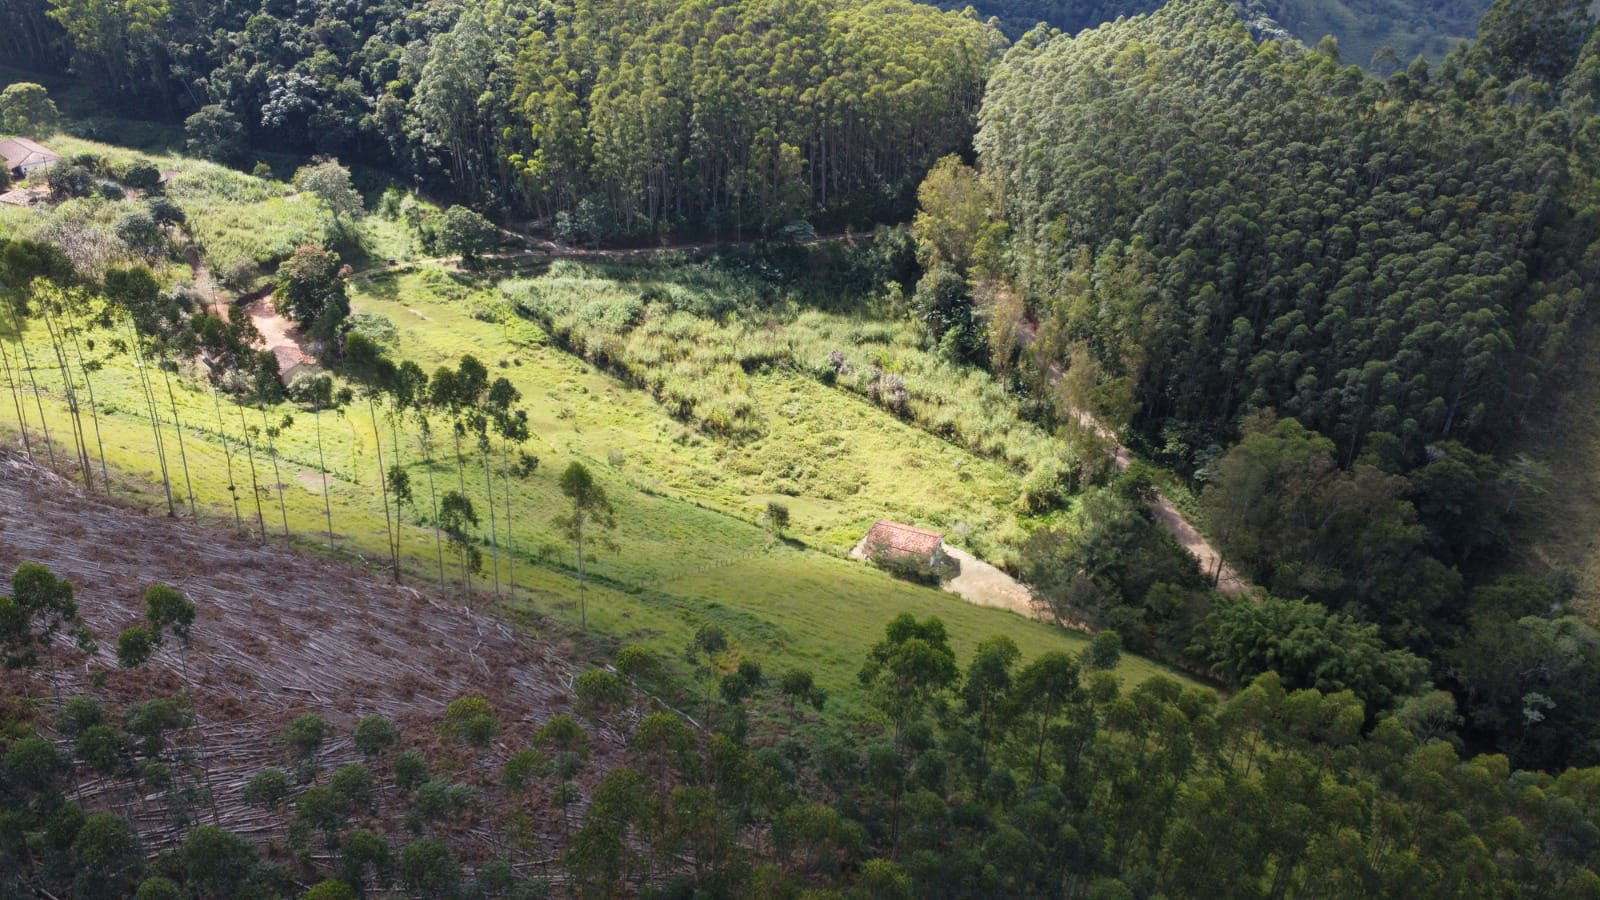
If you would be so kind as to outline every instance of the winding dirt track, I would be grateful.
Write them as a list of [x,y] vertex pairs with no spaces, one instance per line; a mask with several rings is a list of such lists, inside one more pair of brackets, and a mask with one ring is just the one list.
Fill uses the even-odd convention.
[[[1195,558],[1202,572],[1214,582],[1219,591],[1230,596],[1237,596],[1251,589],[1252,585],[1227,564],[1222,556],[1178,510],[1168,497],[1157,489],[1153,510],[1155,521],[1172,534],[1189,554]],[[1126,470],[1132,461],[1132,454],[1120,441],[1114,433],[1085,409],[1075,408],[1073,412],[1081,427],[1099,437],[1109,447],[1112,458],[1119,471]],[[1035,326],[1025,319],[1021,337],[1023,346],[1031,345],[1036,337]],[[1052,385],[1060,383],[1065,374],[1059,362],[1050,363],[1050,378]]]

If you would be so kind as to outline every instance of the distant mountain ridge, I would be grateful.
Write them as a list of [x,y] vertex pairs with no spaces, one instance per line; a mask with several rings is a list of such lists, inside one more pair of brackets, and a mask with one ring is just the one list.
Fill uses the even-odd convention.
[[[1479,20],[1490,7],[1491,0],[1251,0],[1235,4],[1257,35],[1282,32],[1313,46],[1329,33],[1339,40],[1343,60],[1385,75],[1420,55],[1436,61],[1461,41],[1475,37]],[[1015,39],[1041,21],[1072,34],[1123,17],[1150,13],[1164,5],[1154,0],[979,0],[970,4],[983,17],[997,17],[1007,35]],[[962,0],[939,0],[936,5],[948,9],[961,9],[970,5]]]

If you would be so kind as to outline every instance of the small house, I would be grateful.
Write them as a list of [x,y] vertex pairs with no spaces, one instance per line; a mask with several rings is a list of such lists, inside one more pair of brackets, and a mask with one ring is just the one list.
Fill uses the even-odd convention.
[[857,546],[853,555],[863,558],[881,560],[886,558],[939,568],[945,559],[943,533],[885,520],[878,520]]
[[302,377],[314,377],[323,371],[318,364],[316,359],[295,344],[283,343],[270,348],[278,363],[279,381],[287,387]]
[[13,178],[21,179],[26,177],[33,172],[53,165],[61,160],[60,155],[29,139],[18,137],[0,139],[0,155]]

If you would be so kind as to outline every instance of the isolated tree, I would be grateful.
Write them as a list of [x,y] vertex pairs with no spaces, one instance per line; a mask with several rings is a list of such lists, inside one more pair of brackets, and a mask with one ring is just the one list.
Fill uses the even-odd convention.
[[341,227],[349,221],[360,217],[365,213],[363,199],[353,186],[348,169],[339,164],[337,160],[324,158],[297,170],[293,177],[293,183],[297,189],[313,194],[327,206],[333,217],[335,228]]
[[278,734],[278,741],[289,749],[292,758],[297,765],[301,781],[309,781],[315,769],[316,756],[332,731],[327,721],[317,714],[307,713],[296,718]]
[[318,461],[325,512],[325,519],[330,553],[335,549],[335,545],[328,480],[328,471],[325,459],[320,418],[321,411],[332,404],[334,399],[334,391],[332,379],[326,375],[313,378],[307,391],[313,407],[314,428],[318,455]]
[[[95,341],[80,341],[80,335],[89,323],[105,315],[104,305],[95,301],[85,288],[77,286],[59,287],[54,291],[44,291],[39,304],[44,314],[47,327],[60,347],[62,373],[68,386],[69,401],[75,409],[78,405],[76,383],[78,379],[71,374],[74,359],[87,396],[104,489],[108,494],[111,489],[100,425],[99,407],[90,373],[99,366],[87,360],[84,351],[85,342],[92,350]],[[83,462],[87,466],[89,453],[87,438],[79,422],[79,430]]]
[[336,252],[317,246],[308,245],[298,248],[279,269],[275,301],[280,312],[301,323],[326,351],[337,335],[338,327],[348,317],[350,309],[345,280],[347,271]]
[[[88,306],[88,300],[81,289],[36,279],[30,287],[34,308],[45,326],[65,392],[75,451],[86,489],[93,489],[88,433],[82,418],[82,407],[78,391],[78,377],[74,375],[72,361],[76,348],[79,359],[79,371],[87,379],[87,371],[81,364],[81,345],[77,340],[74,310]],[[100,442],[99,419],[95,406],[91,404],[91,418],[94,422],[95,438],[103,463],[104,449]]]
[[485,496],[489,513],[492,578],[496,600],[501,597],[499,572],[498,533],[495,498],[492,478],[490,448],[490,419],[485,408],[475,408],[470,411],[465,419],[466,425],[476,436],[481,466],[485,477]]
[[783,673],[778,683],[779,690],[787,702],[792,714],[799,703],[805,703],[820,711],[826,703],[827,695],[826,691],[815,684],[814,676],[810,670],[796,669]]
[[11,669],[35,666],[42,653],[52,675],[54,671],[53,645],[58,634],[68,634],[87,653],[95,647],[92,637],[79,614],[71,583],[54,576],[45,566],[35,563],[24,563],[13,573],[11,597],[0,603],[0,646],[4,646],[6,667]]
[[169,635],[181,645],[179,658],[185,677],[187,677],[187,652],[191,645],[191,629],[197,613],[195,604],[173,587],[158,583],[150,586],[145,593],[145,617],[158,645]]
[[132,669],[141,666],[151,658],[158,644],[157,635],[146,625],[133,625],[123,630],[118,637],[116,648],[116,656],[119,666]]
[[392,720],[380,715],[369,715],[359,720],[352,737],[352,741],[357,750],[370,760],[376,759],[397,743],[402,735],[400,729]]
[[237,116],[222,106],[213,104],[202,107],[185,120],[184,127],[188,152],[193,155],[224,164],[236,163],[240,158],[244,147],[244,129]]
[[286,805],[291,793],[291,785],[287,775],[281,769],[269,768],[257,773],[247,782],[243,791],[242,798],[246,804],[274,814]]
[[[0,298],[4,303],[12,329],[11,336],[22,359],[22,368],[27,375],[51,468],[56,466],[55,452],[27,339],[25,324],[35,312],[32,306],[33,289],[39,278],[58,285],[70,284],[76,280],[76,271],[72,262],[60,248],[52,244],[24,239],[12,239],[0,247]],[[112,271],[106,275],[108,293],[114,281]],[[24,426],[23,435],[27,447],[27,432]]]
[[650,683],[661,677],[664,672],[664,668],[660,659],[648,649],[639,645],[629,645],[620,650],[616,657],[617,672],[636,690],[640,689],[641,685]]
[[351,332],[345,336],[346,373],[363,388],[362,393],[367,402],[370,423],[374,438],[377,473],[386,526],[386,552],[390,554],[393,577],[397,584],[400,579],[399,540],[398,535],[400,527],[397,511],[391,518],[388,474],[385,468],[377,410],[378,400],[389,395],[396,385],[399,371],[377,342],[359,332]]
[[[207,381],[211,392],[217,423],[217,434],[223,446],[230,498],[234,511],[236,528],[242,527],[242,518],[239,507],[239,487],[235,478],[233,462],[234,443],[223,414],[219,385],[232,374],[240,372],[253,357],[252,348],[260,336],[249,316],[234,316],[226,321],[208,309],[190,318],[191,335],[187,342],[197,349],[206,367]],[[254,471],[252,454],[252,484],[254,488]],[[259,514],[259,494],[255,499]]]
[[395,396],[409,398],[408,409],[417,423],[416,436],[423,457],[428,486],[438,566],[439,586],[442,591],[445,583],[443,536],[439,515],[439,505],[433,468],[433,431],[429,412],[432,405],[431,388],[428,377],[416,363],[408,360],[401,364],[396,381],[404,387]]
[[471,601],[471,574],[480,570],[482,565],[482,555],[473,542],[469,529],[478,527],[479,521],[470,499],[456,491],[446,491],[440,500],[439,523],[450,542],[460,556],[462,569],[463,589],[465,596]]
[[1096,634],[1090,645],[1082,653],[1081,662],[1086,669],[1108,671],[1116,667],[1121,658],[1122,644],[1121,638],[1116,631],[1107,629]]
[[147,209],[133,209],[123,214],[118,220],[115,226],[115,232],[118,238],[132,250],[148,259],[156,259],[166,251],[167,233]]
[[[605,534],[615,527],[614,511],[604,491],[581,462],[572,461],[559,479],[560,490],[572,503],[571,512],[556,518],[556,525],[575,545],[578,571],[581,627],[586,628],[585,556],[585,538],[606,541]],[[602,532],[598,536],[591,534],[596,530]]]
[[62,162],[51,166],[45,170],[45,182],[49,189],[52,199],[59,201],[90,196],[95,184],[93,174],[83,166],[67,162]]
[[768,501],[766,508],[765,517],[767,523],[777,537],[781,539],[785,530],[788,526],[790,521],[790,513],[788,505],[777,501]]
[[115,268],[107,271],[104,278],[106,296],[114,308],[121,313],[128,328],[144,410],[150,422],[156,459],[161,472],[169,516],[176,516],[170,473],[156,392],[150,375],[152,366],[146,362],[156,356],[155,344],[181,320],[181,310],[165,295],[148,267],[141,265],[125,269]]
[[725,630],[715,624],[707,624],[699,627],[685,649],[685,659],[695,666],[698,673],[707,684],[705,703],[706,707],[705,716],[709,718],[712,691],[717,683],[717,657],[728,650],[729,642]]
[[521,446],[531,437],[526,410],[512,408],[522,397],[507,379],[499,378],[491,387],[487,396],[487,403],[494,430],[501,438],[503,473],[505,489],[504,509],[508,547],[508,575],[509,591],[515,595],[515,556],[514,521],[512,509],[511,478],[515,475],[526,478],[537,467],[537,459],[523,454],[523,464],[513,467],[510,454],[512,445]]
[[486,747],[499,731],[499,724],[489,703],[481,697],[469,696],[458,698],[449,705],[438,728],[438,732],[442,737],[481,748]]
[[48,137],[55,132],[59,125],[59,112],[43,86],[30,82],[14,82],[0,92],[0,132],[41,139]]
[[591,717],[599,717],[613,712],[626,704],[628,697],[627,689],[622,680],[612,673],[603,669],[591,669],[578,677],[574,683],[575,709],[582,714]]
[[512,408],[520,399],[520,392],[504,377],[495,380],[481,397],[478,408],[468,415],[469,424],[477,433],[481,460],[485,478],[486,496],[489,501],[490,539],[496,596],[500,597],[498,534],[490,453],[491,433],[502,437],[502,458],[506,467],[506,517],[508,530],[510,526],[509,445],[514,440],[518,442],[527,440],[526,412]]
[[[462,438],[473,431],[483,418],[479,410],[488,387],[488,369],[475,357],[468,354],[462,356],[455,368],[439,366],[428,385],[427,394],[429,406],[445,413],[450,421],[458,483],[458,492],[464,500],[467,496],[464,460],[462,450]],[[486,499],[492,505],[493,499],[492,493]],[[475,517],[471,525],[478,524]],[[443,516],[442,504],[439,515]]]
[[402,444],[399,428],[402,416],[418,402],[418,396],[426,393],[428,380],[421,368],[413,363],[403,362],[396,366],[386,367],[383,373],[386,417],[390,426],[392,463],[387,470],[387,490],[394,497],[395,523],[393,544],[394,560],[398,563],[405,520],[404,509],[415,501],[411,475],[402,458]]
[[124,168],[120,176],[120,180],[129,187],[143,191],[152,191],[160,187],[161,171],[154,163],[147,159],[137,159]]
[[470,208],[457,205],[448,208],[440,215],[436,226],[435,237],[438,248],[448,253],[459,255],[464,265],[471,266],[477,263],[479,255],[493,245],[497,232],[492,222]]
[[192,625],[196,615],[196,606],[178,590],[167,585],[157,583],[150,586],[145,595],[146,618],[154,632],[159,636],[169,634],[186,646],[190,641]]
[[896,742],[900,740],[906,725],[930,707],[943,692],[954,685],[959,677],[953,650],[949,648],[947,630],[940,619],[932,617],[918,623],[910,613],[901,613],[886,626],[885,637],[870,649],[866,662],[859,674],[859,681],[868,688],[870,701],[894,723]]

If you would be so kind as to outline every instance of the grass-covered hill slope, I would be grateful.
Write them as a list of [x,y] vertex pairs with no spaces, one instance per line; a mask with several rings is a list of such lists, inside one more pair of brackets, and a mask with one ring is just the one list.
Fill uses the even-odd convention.
[[[557,480],[570,461],[593,470],[616,506],[615,548],[594,547],[587,562],[590,622],[602,643],[641,643],[674,658],[701,624],[724,626],[740,652],[779,668],[807,668],[847,711],[860,702],[852,686],[863,654],[887,621],[904,610],[945,619],[963,655],[992,634],[1007,634],[1030,655],[1051,648],[1082,649],[1086,638],[897,579],[843,556],[875,520],[887,517],[938,529],[986,558],[1004,563],[1038,522],[1070,521],[1072,502],[1051,461],[1067,448],[1025,421],[1011,398],[984,372],[953,367],[919,348],[903,322],[875,316],[842,295],[835,313],[769,292],[771,286],[711,261],[524,261],[515,273],[468,272],[426,260],[405,222],[371,214],[338,240],[357,268],[349,294],[357,322],[382,338],[389,354],[431,372],[470,353],[519,391],[532,439],[520,449],[540,461],[528,477],[510,478],[497,442],[493,450],[494,548],[480,454],[471,440],[458,476],[448,421],[433,415],[429,463],[415,416],[374,416],[361,396],[322,410],[307,400],[238,405],[224,392],[214,395],[195,362],[177,359],[170,398],[160,383],[161,435],[179,512],[192,489],[200,513],[273,538],[287,527],[297,541],[382,564],[388,515],[378,472],[396,463],[409,474],[415,497],[400,517],[401,562],[410,579],[440,581],[432,502],[448,490],[461,489],[483,520],[473,532],[488,566],[473,587],[492,594],[496,573],[509,610],[525,607],[570,623],[577,620],[574,549],[556,522],[568,503]],[[178,157],[149,157],[175,175],[166,193],[186,214],[193,245],[211,268],[211,287],[197,286],[181,253],[155,260],[158,279],[226,305],[236,292],[271,287],[265,275],[296,245],[324,240],[331,225],[320,203],[282,184]],[[166,501],[145,393],[122,325],[86,328],[81,349],[92,370],[98,423],[84,422],[93,451],[130,479],[140,501],[164,512]],[[683,307],[627,339],[629,351],[682,353],[652,366],[667,382],[643,383],[612,364],[603,370],[544,331],[570,307],[589,317],[591,342],[615,339],[600,327],[607,304],[636,304],[648,293]],[[0,213],[0,233],[47,239],[73,228],[116,257],[115,224],[143,201],[96,198]],[[28,329],[27,416],[37,441],[41,404],[58,445],[70,439],[63,382],[42,321]],[[893,372],[907,394],[901,414],[869,398],[871,371]],[[60,136],[51,142],[68,154],[93,153],[124,166],[133,153]],[[792,518],[780,541],[761,519],[768,502],[786,503]],[[444,548],[445,588],[459,591],[458,556]],[[715,427],[711,411],[727,408],[740,423],[732,432]],[[1137,680],[1157,669],[1130,656],[1124,669]],[[770,366],[749,357],[770,351],[783,358]],[[836,349],[842,364],[821,377]]]

